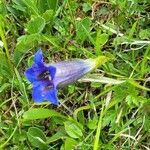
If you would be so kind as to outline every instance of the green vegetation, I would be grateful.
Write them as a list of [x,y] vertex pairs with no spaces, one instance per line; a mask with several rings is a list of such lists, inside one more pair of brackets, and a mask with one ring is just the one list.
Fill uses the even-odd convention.
[[[150,0],[106,0],[102,1],[90,0],[11,0],[0,0],[0,149],[17,150],[32,150],[36,149],[43,150],[116,150],[120,149],[127,150],[133,149],[150,150],[150,12]],[[40,46],[42,49],[47,63],[76,58],[93,58],[102,55],[112,58],[102,66],[89,74],[77,82],[59,90],[59,95],[60,105],[56,107],[47,102],[39,104],[33,102],[31,95],[32,89],[31,85],[24,76],[24,71],[32,64],[34,54]]]

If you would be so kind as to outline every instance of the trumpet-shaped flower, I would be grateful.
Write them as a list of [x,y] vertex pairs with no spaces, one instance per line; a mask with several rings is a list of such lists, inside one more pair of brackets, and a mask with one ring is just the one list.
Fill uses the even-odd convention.
[[42,51],[40,50],[38,50],[35,55],[34,58],[34,62],[32,66],[25,71],[25,75],[30,82],[32,83],[33,87],[32,93],[32,97],[35,102],[42,102],[43,100],[47,100],[51,102],[53,104],[58,106],[57,90],[59,87],[63,87],[79,79],[87,73],[100,65],[107,61],[107,58],[104,56],[100,56],[95,59],[88,59],[84,60],[80,59],[69,61],[63,61],[55,63],[47,64],[45,64],[43,60]]

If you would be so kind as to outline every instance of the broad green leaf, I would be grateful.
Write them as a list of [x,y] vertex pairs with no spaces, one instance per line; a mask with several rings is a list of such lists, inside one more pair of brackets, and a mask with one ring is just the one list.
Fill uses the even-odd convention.
[[1,1],[0,6],[0,14],[4,16],[7,15],[7,9],[4,1]]
[[47,41],[51,44],[57,48],[60,48],[59,43],[59,42],[58,38],[54,37],[55,36],[48,35],[44,34],[46,35],[42,35],[42,41]]
[[52,136],[47,138],[47,142],[45,143],[49,143],[47,144],[54,142],[58,140],[66,137],[66,133],[64,129],[65,128],[60,128],[57,132],[56,134],[52,135]]
[[42,42],[47,42],[52,45],[59,49],[60,49],[59,42],[57,38],[53,36],[49,35],[48,35],[37,33],[34,34],[28,35],[24,35],[17,39],[17,43],[14,53],[14,60],[15,64],[19,64],[18,63],[21,59],[24,53],[28,50],[33,48],[34,47],[38,47],[36,46]]
[[101,49],[104,44],[108,41],[108,36],[109,38],[108,34],[104,33],[101,33],[101,31],[99,31],[98,30],[95,44],[95,48],[98,55],[99,54],[101,53]]
[[[37,5],[36,5],[40,13],[41,14],[42,14],[46,11],[50,9],[54,11],[54,8],[51,8],[52,4],[49,4],[49,0],[44,0],[46,1],[40,0],[38,0],[37,3]],[[51,0],[54,1],[56,0]]]
[[26,10],[25,4],[24,4],[22,0],[13,0],[13,6],[11,6],[17,10],[19,10],[25,12]]
[[50,9],[50,10],[45,11],[42,16],[45,20],[46,22],[47,23],[51,21],[52,23],[54,16],[54,11]]
[[31,34],[37,33],[41,33],[44,28],[46,23],[45,24],[45,19],[41,17],[36,17],[34,18],[33,18],[28,22],[27,27],[27,31]]
[[77,146],[78,142],[71,138],[66,138],[65,143],[65,150],[73,150],[75,146],[76,144]]
[[58,4],[58,0],[45,0],[43,3],[43,0],[38,0],[37,2],[37,6],[40,13],[41,14],[42,14],[48,10],[52,10],[53,12],[54,15],[57,9]]
[[75,122],[70,121],[66,121],[64,124],[65,126],[65,130],[70,137],[75,138],[79,138],[83,136],[82,130],[80,126],[79,128],[79,124],[78,126]]
[[96,129],[97,128],[98,118],[94,118],[93,120],[89,120],[87,125],[89,129]]
[[59,117],[64,118],[66,117],[62,115],[54,110],[42,108],[33,108],[29,110],[24,113],[23,116],[24,120],[29,120],[42,119],[52,117]]
[[17,39],[17,43],[14,53],[14,61],[16,65],[20,60],[24,53],[28,50],[33,48],[34,47],[38,47],[36,46],[42,42],[49,42],[49,44],[51,44],[57,48],[60,49],[59,42],[57,38],[53,36],[49,35],[47,35],[39,33],[35,33],[35,34],[28,35],[24,35]]
[[38,148],[44,150],[48,149],[48,147],[46,143],[46,137],[42,130],[38,129],[40,128],[34,127],[30,127],[27,133],[28,140],[29,140],[32,145],[33,146]]
[[58,0],[47,0],[47,2],[49,9],[54,9],[52,10],[56,11],[58,3]]
[[78,22],[76,26],[76,40],[80,42],[82,42],[86,40],[87,37],[88,39],[88,36],[90,33],[91,20],[88,18],[84,18],[84,19]]
[[32,12],[30,13],[37,16],[39,15],[39,11],[37,5],[37,1],[35,0],[23,0],[24,4],[28,7],[28,12]]
[[41,35],[39,33],[35,33],[35,34],[28,35],[24,35],[22,36],[17,39],[17,43],[14,53],[14,59],[15,65],[16,63],[17,65],[20,60],[23,54],[28,50],[34,47],[36,46],[34,45],[39,45],[37,44],[41,42]]
[[37,33],[29,35],[24,35],[18,38],[17,41],[16,49],[19,51],[24,51],[24,49],[29,49],[34,46],[34,45],[38,43],[38,40],[41,41],[41,34]]

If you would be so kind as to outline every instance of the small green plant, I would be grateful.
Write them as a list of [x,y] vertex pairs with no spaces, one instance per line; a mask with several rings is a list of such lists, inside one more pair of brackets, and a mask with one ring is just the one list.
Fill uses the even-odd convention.
[[[60,150],[116,150],[120,149],[127,150],[133,149],[140,150],[149,149],[150,129],[150,82],[149,78],[150,72],[150,60],[149,7],[149,0],[140,1],[136,0],[129,1],[129,0],[88,1],[66,0],[62,1],[58,0],[9,0],[11,1],[1,0],[0,3],[0,98],[0,149],[21,150],[19,149]],[[32,99],[32,86],[28,81],[24,74],[25,70],[33,64],[34,55],[39,47],[43,50],[43,54],[45,59],[45,64],[53,64],[78,58],[81,60],[99,58],[104,56],[111,59],[101,66],[71,85],[60,88],[58,92],[59,102],[58,106],[53,105],[46,101],[39,103],[35,103]],[[69,71],[69,75],[75,77]],[[82,69],[82,66],[77,69]]]

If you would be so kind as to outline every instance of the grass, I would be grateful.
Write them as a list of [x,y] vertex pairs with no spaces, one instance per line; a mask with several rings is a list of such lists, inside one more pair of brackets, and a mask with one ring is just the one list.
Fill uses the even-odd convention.
[[[150,150],[150,100],[150,44],[149,9],[150,5],[149,0],[145,0],[141,1],[137,0],[119,0],[98,1],[87,0],[89,1],[59,0],[9,0],[11,1],[1,0],[0,3],[0,68],[0,149],[9,149],[13,150],[26,149],[71,150],[115,150],[122,149],[128,150],[133,149]],[[57,62],[63,60],[78,58],[93,58],[104,55],[112,59],[77,82],[59,90],[60,105],[56,107],[47,102],[39,104],[34,103],[31,96],[32,87],[25,77],[23,72],[31,65],[33,61],[34,54],[40,46],[45,56],[46,62]]]

